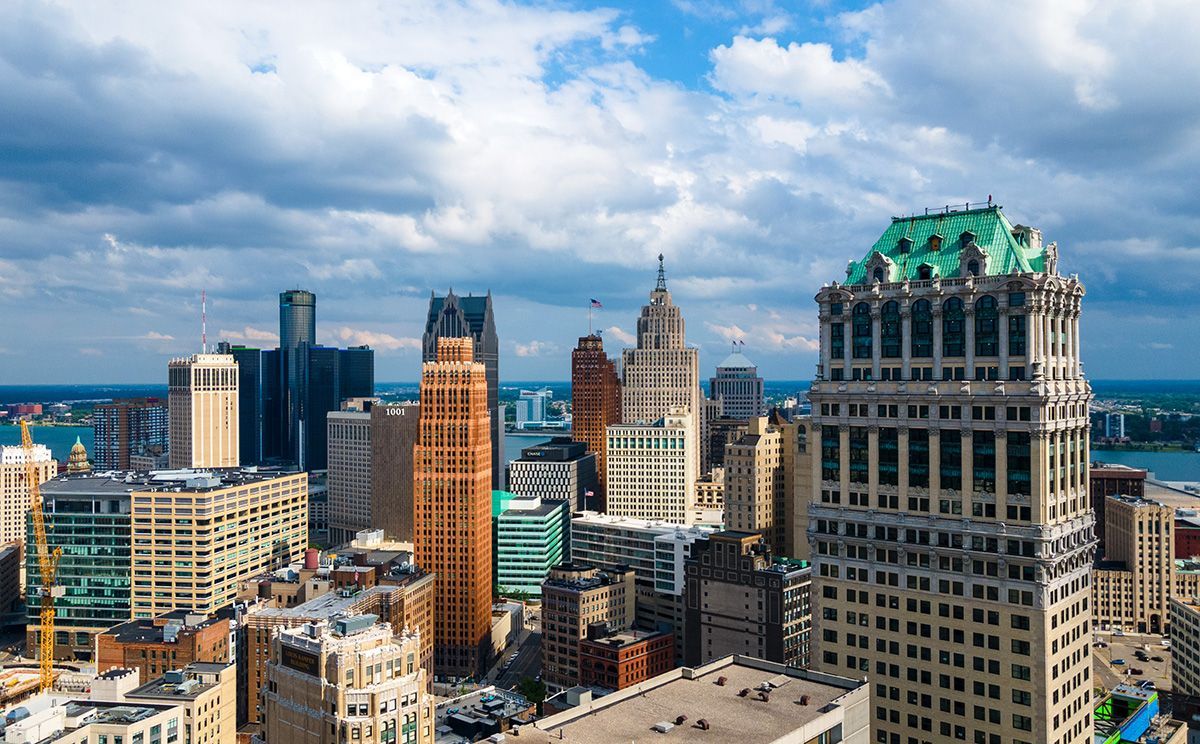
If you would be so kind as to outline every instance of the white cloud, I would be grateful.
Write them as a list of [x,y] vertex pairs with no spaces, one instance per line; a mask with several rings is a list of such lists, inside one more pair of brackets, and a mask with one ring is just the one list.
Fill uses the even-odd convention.
[[603,333],[627,345],[634,345],[637,341],[636,336],[623,330],[619,327],[614,325],[603,330]]
[[269,345],[278,345],[279,337],[277,333],[269,330],[260,329],[248,325],[239,330],[221,329],[217,335],[222,339],[237,341],[261,343],[265,343]]
[[784,48],[773,38],[755,39],[739,35],[727,46],[720,46],[711,52],[714,64],[713,83],[717,88],[731,93],[775,96],[807,104],[839,103],[889,95],[891,91],[885,80],[863,60],[850,58],[834,60],[832,47],[826,43],[790,43]]
[[388,351],[405,350],[421,350],[421,343],[420,338],[396,337],[386,333],[342,326],[335,330],[335,336],[343,344],[347,346],[367,345],[377,350]]
[[559,352],[559,348],[555,343],[538,340],[532,340],[523,344],[518,342],[514,346],[514,351],[517,357],[535,357],[548,356]]

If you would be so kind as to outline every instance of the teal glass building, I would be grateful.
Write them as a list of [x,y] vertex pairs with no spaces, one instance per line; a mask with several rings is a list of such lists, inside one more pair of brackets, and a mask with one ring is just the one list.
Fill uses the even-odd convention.
[[503,589],[519,591],[533,597],[540,597],[542,584],[552,567],[566,560],[569,553],[569,514],[566,501],[544,501],[539,497],[526,497],[516,496],[507,500],[504,510],[496,516],[496,562],[497,582]]

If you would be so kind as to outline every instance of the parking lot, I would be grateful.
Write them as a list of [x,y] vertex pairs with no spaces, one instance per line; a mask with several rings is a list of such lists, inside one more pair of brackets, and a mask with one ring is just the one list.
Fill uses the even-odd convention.
[[[1094,673],[1097,683],[1109,689],[1121,682],[1135,684],[1144,680],[1150,680],[1160,689],[1170,689],[1171,650],[1160,645],[1164,637],[1158,636],[1125,635],[1121,636],[1100,632],[1097,637],[1102,643],[1109,644],[1104,647],[1093,646]],[[1147,646],[1145,653],[1150,659],[1140,661],[1135,654]],[[1113,660],[1123,660],[1123,664],[1113,664]],[[1140,670],[1141,674],[1135,674],[1133,670]],[[1162,661],[1153,661],[1158,656]]]

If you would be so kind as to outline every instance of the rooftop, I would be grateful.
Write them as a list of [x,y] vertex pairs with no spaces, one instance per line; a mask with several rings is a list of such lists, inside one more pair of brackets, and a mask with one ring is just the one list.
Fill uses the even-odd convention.
[[[864,687],[865,683],[740,656],[730,656],[696,668],[678,668],[639,684],[520,728],[521,742],[546,742],[559,741],[595,744],[624,744],[633,741],[659,740],[652,727],[663,721],[673,724],[679,716],[687,717],[683,723],[663,736],[663,740],[687,741],[697,738],[696,722],[703,718],[711,728],[704,736],[713,741],[736,740],[742,744],[777,741],[843,704],[845,696]],[[757,692],[762,688],[770,692],[768,701],[761,700]],[[807,705],[797,702],[807,695]],[[751,690],[743,698],[741,690]]]
[[158,678],[146,683],[127,693],[128,698],[150,698],[154,699],[171,698],[194,700],[204,693],[218,686],[219,682],[203,682],[195,675],[202,674],[219,674],[230,665],[217,663],[195,662],[180,670],[169,672]]
[[187,469],[156,471],[108,471],[80,473],[59,476],[48,481],[41,486],[42,493],[60,497],[75,496],[109,498],[134,492],[146,492],[172,490],[202,491],[268,481],[298,474],[278,469],[262,469],[250,467],[239,469],[213,469],[209,470]]
[[589,511],[581,511],[572,520],[572,525],[591,525],[619,527],[629,529],[637,529],[649,531],[664,535],[678,533],[682,535],[698,538],[704,538],[716,530],[710,528],[684,525],[658,520],[647,520],[630,517],[618,516]]
[[614,648],[622,648],[668,635],[674,635],[669,631],[652,631],[633,629],[623,630],[597,639],[582,639],[582,643],[592,643]]
[[725,369],[755,369],[756,365],[750,360],[739,350],[734,350],[720,363],[716,366],[718,370]]

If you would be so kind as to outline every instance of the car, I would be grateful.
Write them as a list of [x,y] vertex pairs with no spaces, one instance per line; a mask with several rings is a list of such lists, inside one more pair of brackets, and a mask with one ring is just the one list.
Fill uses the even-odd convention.
[[1132,667],[1128,669],[1130,674],[1136,676],[1140,676],[1145,672],[1140,668]]
[[1168,650],[1171,646],[1171,642],[1169,639],[1165,639],[1161,641],[1161,646],[1164,648],[1168,648]]
[[1112,665],[1117,666],[1123,665],[1126,663],[1124,659],[1118,658],[1119,659],[1114,659],[1111,661]]
[[1139,682],[1137,686],[1142,689],[1150,690],[1151,689],[1156,689],[1156,683],[1152,680],[1144,680]]
[[1162,662],[1164,661],[1164,657],[1155,655],[1157,656],[1152,656],[1150,657],[1150,661],[1155,662]]
[[1105,648],[1109,646],[1110,645],[1106,642],[1102,641],[1096,641],[1095,646],[1099,648]]

